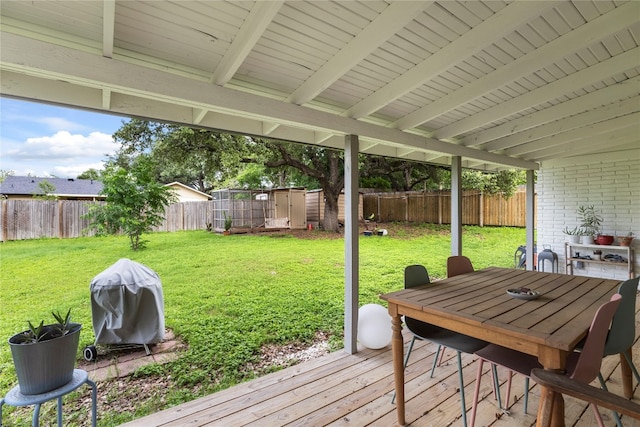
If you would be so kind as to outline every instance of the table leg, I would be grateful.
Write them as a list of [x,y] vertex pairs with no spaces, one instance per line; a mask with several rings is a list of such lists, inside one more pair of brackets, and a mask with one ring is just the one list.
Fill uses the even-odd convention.
[[564,401],[561,393],[557,393],[542,386],[540,394],[540,400],[537,417],[536,427],[565,427],[564,414]]
[[[564,400],[561,393],[558,393],[541,386],[540,401],[538,409],[537,427],[565,427],[564,412]],[[539,349],[538,359],[545,369],[556,372],[565,372],[566,360],[569,352],[560,351],[547,347],[543,347]]]
[[392,333],[392,342],[393,362],[395,383],[397,412],[398,425],[405,425],[405,407],[404,384],[403,345],[402,328],[400,316],[397,313],[391,317]]
[[[634,393],[633,388],[633,380],[632,371],[623,353],[619,354],[621,368],[621,372],[623,388],[623,392],[624,396],[630,399],[633,398]],[[630,347],[627,351],[629,356],[632,361],[632,350]]]

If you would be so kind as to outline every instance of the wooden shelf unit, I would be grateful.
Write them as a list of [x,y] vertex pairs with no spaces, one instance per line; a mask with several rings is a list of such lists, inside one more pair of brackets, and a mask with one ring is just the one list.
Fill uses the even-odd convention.
[[[596,264],[604,264],[619,267],[627,267],[629,278],[635,278],[634,266],[635,262],[633,248],[630,246],[608,245],[587,244],[566,242],[565,245],[565,250],[566,270],[567,274],[573,275],[573,266],[574,262],[580,262]],[[626,262],[618,262],[602,260],[594,260],[579,258],[575,258],[575,249],[584,249],[590,252],[589,256],[592,256],[593,250],[602,250],[602,258],[608,253],[618,253],[624,258],[626,258]],[[586,256],[588,254],[582,254],[582,256]]]

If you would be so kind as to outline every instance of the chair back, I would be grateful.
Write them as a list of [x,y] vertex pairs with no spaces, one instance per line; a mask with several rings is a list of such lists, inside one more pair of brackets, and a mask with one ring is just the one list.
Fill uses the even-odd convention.
[[621,295],[616,293],[611,297],[610,301],[605,303],[599,307],[593,319],[584,345],[573,371],[567,374],[572,378],[583,383],[589,383],[595,379],[600,371],[604,347],[608,332],[614,315],[622,299]]
[[407,289],[422,285],[429,284],[430,280],[428,273],[426,269],[423,265],[410,265],[405,267],[404,276],[404,285],[405,289]]
[[636,299],[640,277],[628,280],[622,283],[617,292],[622,296],[622,300],[613,318],[611,326],[605,345],[604,352],[604,356],[612,355],[622,353],[631,347],[635,340],[635,325],[636,321],[635,316]]
[[447,260],[447,277],[451,277],[466,273],[473,272],[474,268],[469,258],[465,256],[460,255],[458,256],[450,256]]

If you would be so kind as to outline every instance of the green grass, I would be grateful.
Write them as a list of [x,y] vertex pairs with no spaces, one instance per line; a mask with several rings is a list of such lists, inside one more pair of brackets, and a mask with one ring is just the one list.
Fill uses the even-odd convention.
[[[73,320],[84,325],[80,340],[80,349],[95,342],[92,328],[89,284],[93,277],[121,258],[129,258],[148,266],[157,272],[162,280],[166,323],[188,346],[179,359],[166,365],[142,368],[135,375],[154,379],[171,377],[161,396],[150,395],[142,399],[132,391],[132,399],[141,399],[134,412],[101,410],[100,425],[112,425],[228,387],[255,376],[244,367],[255,358],[266,343],[311,342],[317,331],[328,332],[333,349],[341,348],[343,331],[344,265],[344,240],[324,237],[321,232],[314,231],[319,238],[309,240],[278,234],[222,236],[203,232],[152,233],[146,250],[131,252],[126,237],[85,238],[5,242],[0,245],[0,334],[5,344],[0,346],[0,396],[4,395],[16,382],[7,338],[26,328],[26,321],[52,320],[51,311],[65,312],[71,307]],[[360,237],[360,304],[383,303],[377,295],[402,288],[403,266],[416,263],[425,264],[433,280],[446,275],[446,259],[450,252],[450,237],[446,228],[431,226],[403,227],[389,224],[390,237]],[[512,267],[514,250],[525,241],[525,229],[466,227],[463,236],[464,254],[471,258],[476,269],[493,265]],[[100,388],[107,400],[120,398],[108,385]],[[25,411],[23,419],[11,419],[18,425],[28,422],[29,413]]]

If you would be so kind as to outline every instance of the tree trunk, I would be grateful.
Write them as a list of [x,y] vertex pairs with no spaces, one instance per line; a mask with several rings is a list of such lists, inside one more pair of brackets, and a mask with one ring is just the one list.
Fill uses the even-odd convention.
[[339,232],[338,213],[339,209],[338,206],[338,202],[339,192],[337,196],[332,192],[327,192],[325,189],[324,194],[325,199],[324,212],[323,228],[327,231],[332,231]]

